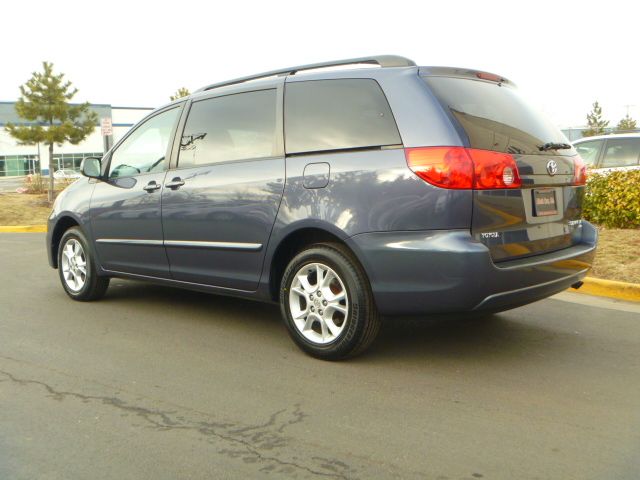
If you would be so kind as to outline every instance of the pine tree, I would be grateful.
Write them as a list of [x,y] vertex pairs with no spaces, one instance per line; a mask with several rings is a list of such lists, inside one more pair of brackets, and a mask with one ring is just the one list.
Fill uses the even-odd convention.
[[183,97],[189,96],[190,95],[190,91],[186,88],[182,87],[178,89],[174,95],[170,96],[170,100],[173,101]]
[[53,201],[54,182],[53,171],[53,150],[54,144],[61,145],[65,142],[77,144],[83,141],[95,128],[98,118],[97,113],[90,110],[89,103],[74,105],[68,103],[75,95],[77,91],[69,81],[64,81],[64,74],[53,74],[53,63],[43,62],[43,72],[34,72],[29,80],[20,87],[21,96],[16,103],[15,109],[19,117],[33,123],[29,125],[18,125],[7,123],[6,130],[22,145],[33,145],[39,143],[45,143],[49,149],[49,189],[48,196],[49,202]]
[[628,114],[622,119],[621,119],[617,125],[616,130],[620,132],[631,131],[636,130],[637,128],[636,120],[632,119]]
[[593,104],[591,112],[587,116],[587,124],[589,128],[587,130],[581,131],[584,137],[599,135],[605,133],[605,128],[608,126],[609,122],[602,119],[602,109],[597,101]]

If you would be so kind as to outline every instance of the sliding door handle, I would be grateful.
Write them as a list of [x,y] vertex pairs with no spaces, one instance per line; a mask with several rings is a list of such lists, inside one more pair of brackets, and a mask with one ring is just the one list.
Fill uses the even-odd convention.
[[183,180],[179,177],[175,177],[169,182],[165,183],[165,187],[169,188],[174,190],[177,189],[185,184],[184,180]]

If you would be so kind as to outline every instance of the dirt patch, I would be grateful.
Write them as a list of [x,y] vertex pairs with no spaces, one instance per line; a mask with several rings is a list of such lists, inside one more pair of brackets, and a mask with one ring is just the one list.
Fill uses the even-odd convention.
[[46,194],[30,194],[4,193],[0,195],[0,225],[10,226],[11,225],[45,225],[51,211],[51,205],[48,203]]
[[635,283],[640,283],[640,229],[609,229],[599,228],[600,234],[598,248],[593,269],[588,275],[604,279]]

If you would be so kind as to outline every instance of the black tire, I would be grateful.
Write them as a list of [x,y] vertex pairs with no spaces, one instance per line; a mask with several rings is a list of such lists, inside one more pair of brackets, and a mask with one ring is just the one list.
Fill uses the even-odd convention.
[[[60,241],[58,251],[58,270],[61,283],[65,291],[72,299],[80,301],[91,301],[99,299],[104,296],[110,281],[109,277],[101,276],[97,276],[95,257],[90,245],[82,231],[77,227],[73,227],[65,231]],[[63,272],[63,252],[66,245],[74,240],[77,241],[82,247],[84,254],[86,272],[85,281],[81,288],[76,290],[69,285],[65,279],[65,272]]]
[[[304,351],[314,357],[326,360],[339,360],[357,355],[365,351],[375,339],[380,327],[380,319],[374,301],[369,281],[362,267],[350,251],[340,244],[328,243],[314,244],[296,255],[289,263],[283,275],[280,290],[280,302],[283,318],[289,334],[295,343]],[[294,322],[289,301],[289,294],[296,275],[302,268],[313,263],[320,263],[327,266],[337,274],[344,285],[349,306],[343,329],[330,343],[317,343],[310,340],[303,335]]]

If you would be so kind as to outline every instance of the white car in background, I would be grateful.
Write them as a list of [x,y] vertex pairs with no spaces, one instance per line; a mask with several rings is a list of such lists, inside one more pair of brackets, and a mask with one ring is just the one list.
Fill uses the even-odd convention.
[[627,134],[616,134],[588,137],[577,140],[573,144],[577,151],[583,159],[588,168],[593,172],[598,173],[621,170],[631,170],[640,169],[640,133],[631,133]]
[[63,180],[73,180],[77,179],[81,177],[81,174],[73,170],[69,169],[62,169],[55,171],[53,175],[54,179]]

